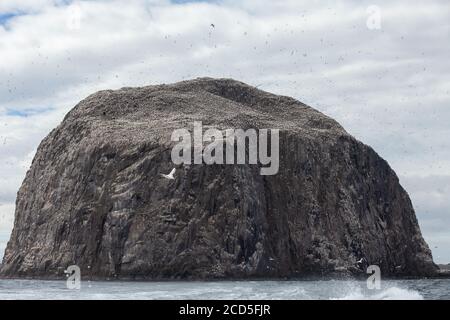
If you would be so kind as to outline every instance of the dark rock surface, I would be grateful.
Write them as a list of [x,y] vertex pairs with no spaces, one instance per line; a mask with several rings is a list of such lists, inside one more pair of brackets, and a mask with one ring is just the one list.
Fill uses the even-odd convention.
[[[203,78],[174,84],[98,92],[81,101],[42,142],[17,196],[14,228],[4,256],[1,274],[5,277],[30,277],[53,278],[62,277],[64,268],[73,264],[80,266],[83,277],[135,279],[286,277],[342,273],[359,274],[369,264],[379,264],[383,275],[423,276],[435,274],[438,270],[422,237],[410,199],[390,166],[370,148],[350,136],[337,122],[292,98],[270,94],[233,80]],[[276,176],[260,176],[258,165],[204,165],[178,166],[175,180],[162,179],[159,173],[168,173],[173,167],[170,158],[172,129],[191,128],[194,120],[220,129],[235,128],[280,128],[280,169]],[[364,266],[356,263],[363,258]]]

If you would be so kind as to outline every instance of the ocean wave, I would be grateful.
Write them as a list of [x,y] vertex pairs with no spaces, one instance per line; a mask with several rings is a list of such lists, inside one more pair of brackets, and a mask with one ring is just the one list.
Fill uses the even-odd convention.
[[374,293],[370,292],[364,291],[360,288],[356,288],[341,298],[337,298],[336,300],[423,300],[424,298],[418,291],[397,287],[393,286],[385,289],[376,290],[372,290]]

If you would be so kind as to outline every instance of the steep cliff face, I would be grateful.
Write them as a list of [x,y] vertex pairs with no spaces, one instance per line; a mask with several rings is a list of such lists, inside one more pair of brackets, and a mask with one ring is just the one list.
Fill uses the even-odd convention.
[[[429,248],[422,238],[411,202],[389,165],[370,148],[354,139],[335,121],[291,98],[270,94],[233,80],[204,78],[173,84],[97,92],[80,102],[42,142],[17,196],[14,228],[4,256],[1,274],[8,277],[20,276],[54,278],[62,276],[65,268],[74,264],[80,266],[83,275],[100,278],[219,278],[282,277],[342,273],[361,274],[370,263],[379,265],[383,275],[431,275],[437,272]],[[171,135],[174,129],[191,128],[194,121],[202,121],[203,125],[220,129],[237,128],[280,128],[280,165],[278,175],[260,176],[259,165],[178,165],[174,180],[163,179],[159,173],[168,173],[174,166],[171,160]]]

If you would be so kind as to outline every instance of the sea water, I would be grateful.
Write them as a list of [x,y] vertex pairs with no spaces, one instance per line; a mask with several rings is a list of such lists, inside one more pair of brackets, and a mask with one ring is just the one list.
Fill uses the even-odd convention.
[[81,281],[81,289],[68,289],[65,281],[17,280],[0,280],[0,299],[134,299],[253,299],[298,299],[302,300],[317,299],[391,299],[395,300],[450,299],[450,279],[420,279],[418,280],[385,280],[381,282],[381,288],[369,290],[365,281],[326,280],[322,281],[211,281],[199,282],[195,281],[151,282],[91,281]]

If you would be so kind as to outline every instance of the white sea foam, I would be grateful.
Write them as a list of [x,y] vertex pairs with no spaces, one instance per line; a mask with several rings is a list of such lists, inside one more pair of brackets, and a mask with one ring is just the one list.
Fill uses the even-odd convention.
[[282,299],[307,300],[311,299],[356,300],[408,300],[431,299],[450,299],[450,279],[420,279],[410,280],[382,281],[382,289],[368,290],[365,281],[342,281],[338,280],[322,281],[220,281],[190,282],[184,281],[162,282],[128,282],[82,281],[81,290],[68,290],[64,281],[7,280],[0,280],[0,299],[106,299],[110,300],[119,299],[196,299],[200,300],[215,299],[229,299],[233,300],[250,299]]
[[377,290],[373,290],[373,293],[361,290],[361,288],[357,288],[337,300],[424,300],[423,296],[417,291],[398,287],[389,287],[389,288]]

